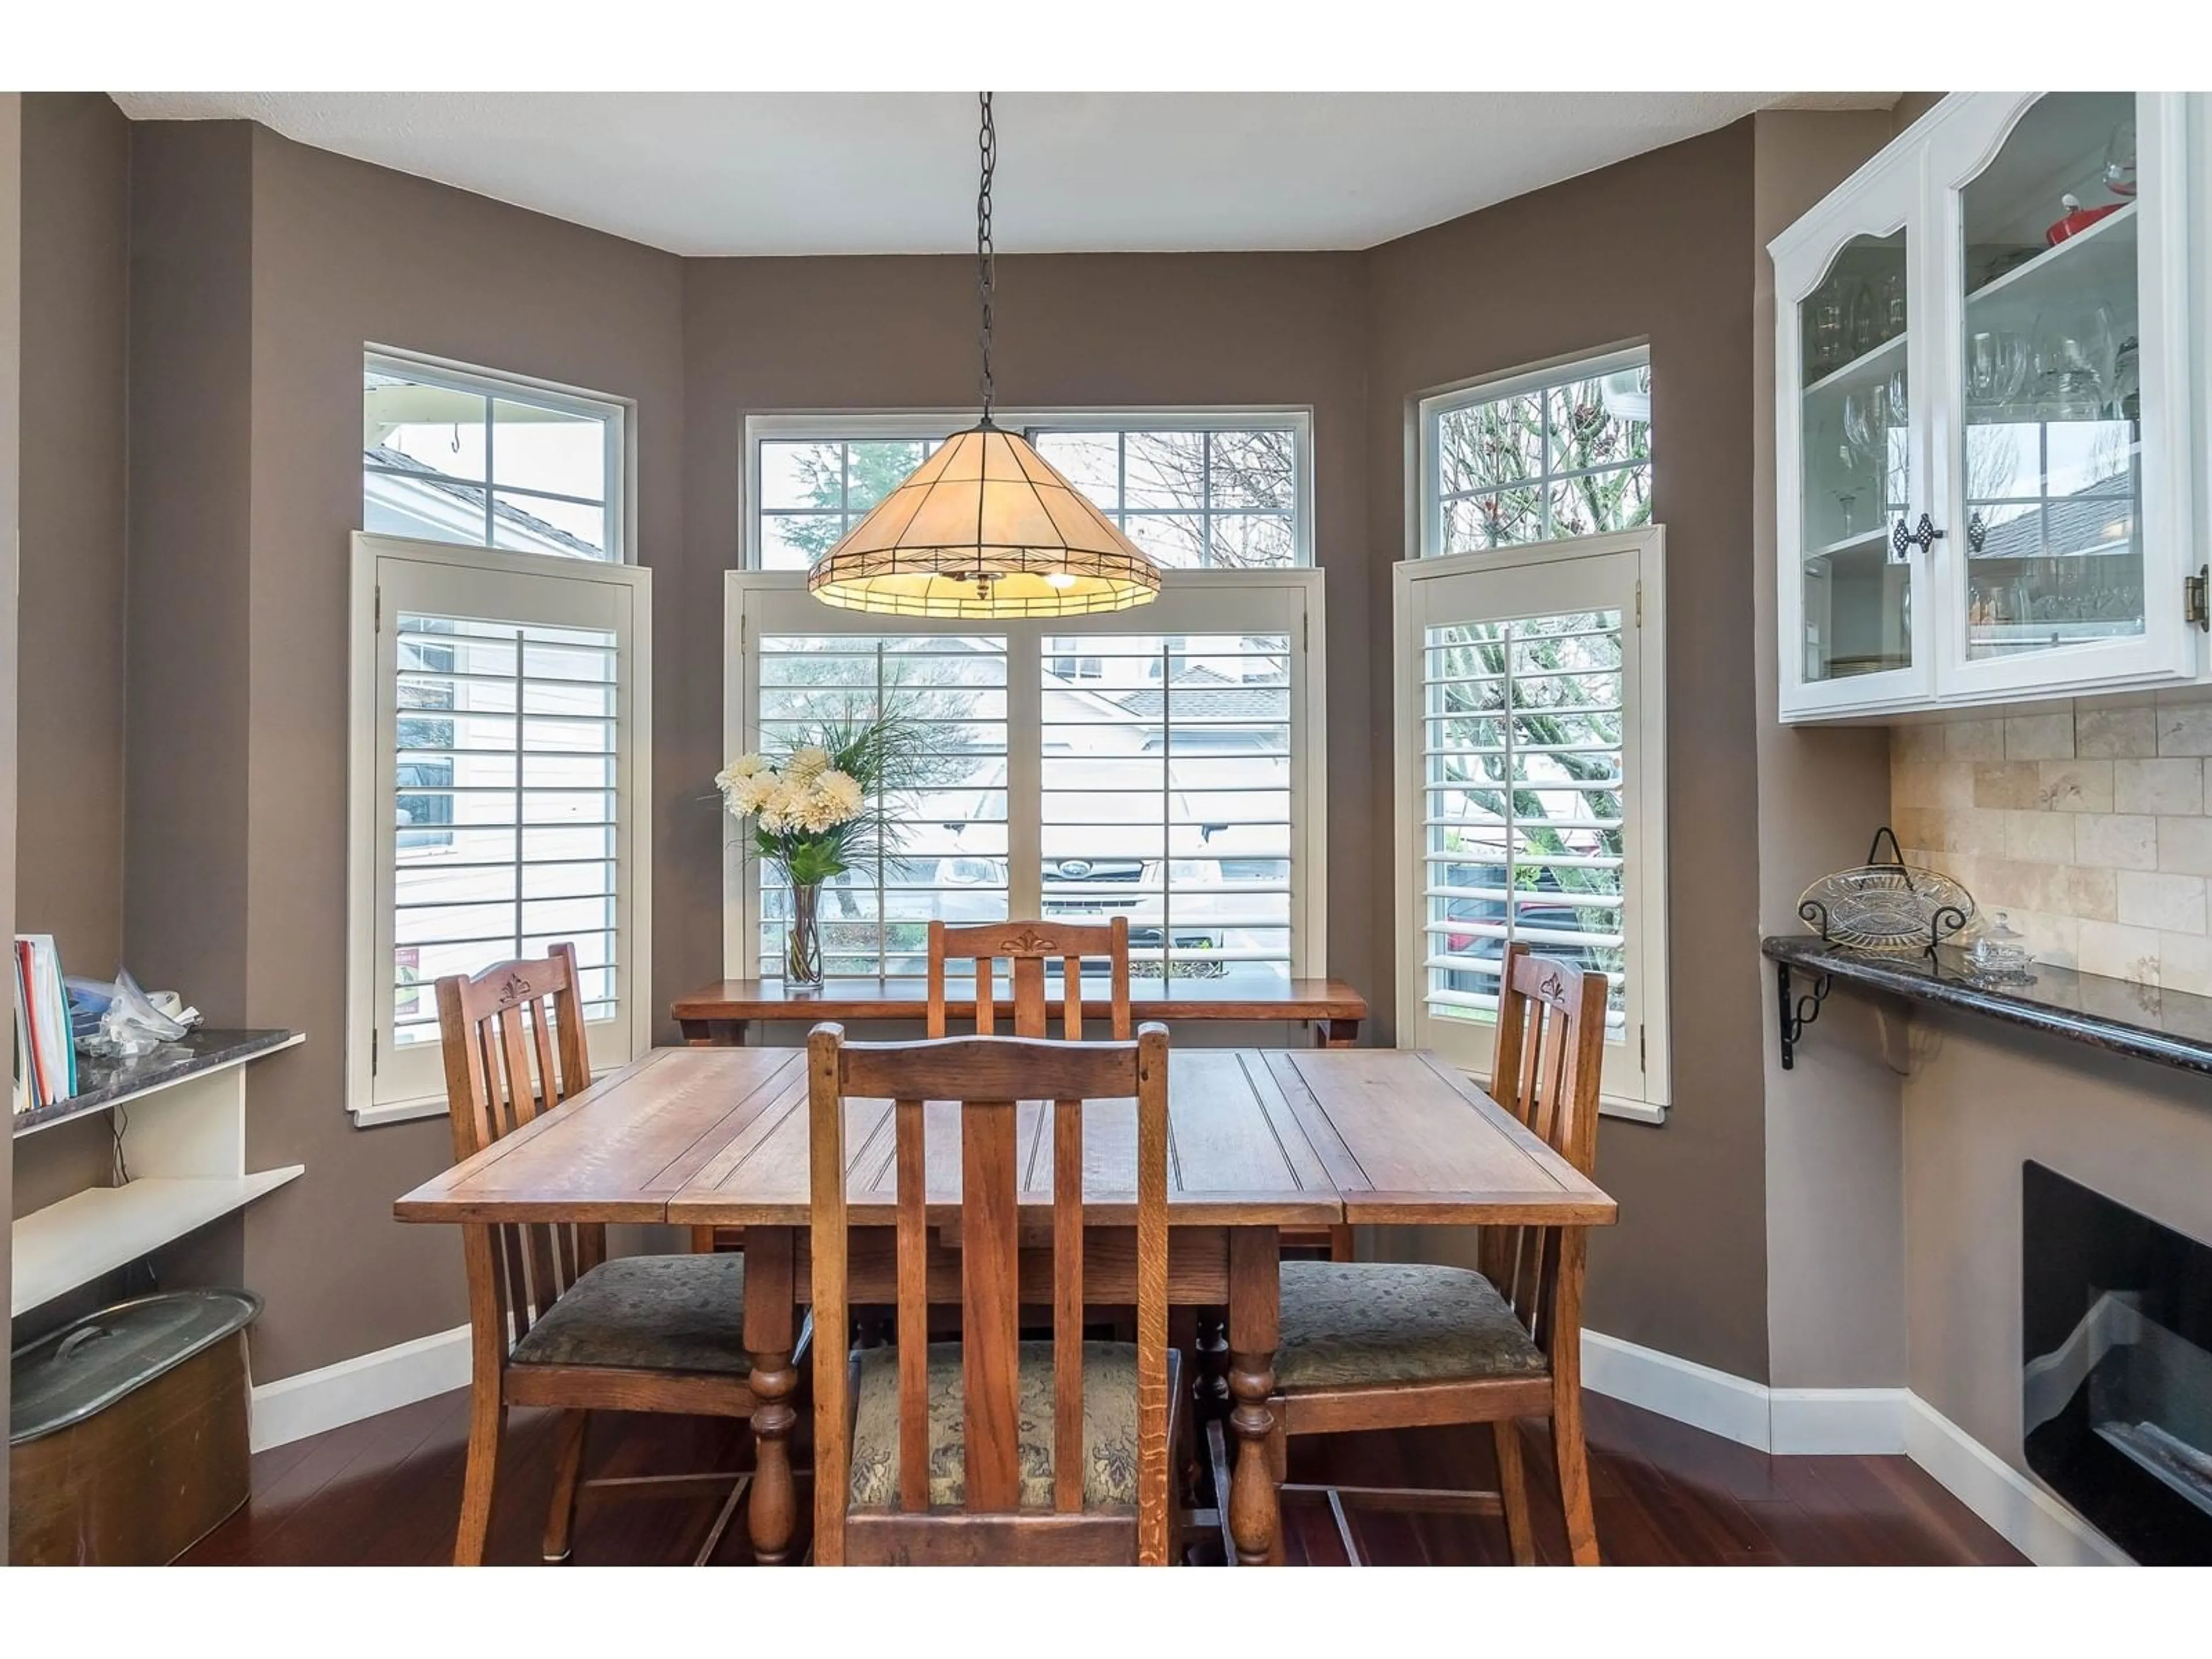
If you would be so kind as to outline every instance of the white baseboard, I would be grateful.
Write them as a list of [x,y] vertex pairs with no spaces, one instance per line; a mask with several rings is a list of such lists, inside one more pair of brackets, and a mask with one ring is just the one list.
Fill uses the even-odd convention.
[[1779,1455],[1898,1455],[1905,1450],[1905,1410],[1911,1395],[1902,1389],[1769,1389],[1769,1451]]
[[251,1446],[255,1452],[273,1448],[467,1385],[470,1380],[470,1327],[464,1325],[253,1388],[251,1398]]
[[1765,1451],[1771,1446],[1768,1389],[1747,1379],[1585,1328],[1583,1333],[1583,1382],[1590,1389]]
[[1775,1389],[1588,1329],[1583,1333],[1583,1382],[1589,1389],[1776,1455],[1905,1455],[2033,1562],[2040,1565],[2128,1564],[2130,1558],[2052,1495],[2001,1459],[1907,1389]]
[[2063,1503],[1997,1456],[1917,1396],[1911,1396],[1905,1419],[1907,1455],[2038,1565],[2131,1565],[2130,1558]]

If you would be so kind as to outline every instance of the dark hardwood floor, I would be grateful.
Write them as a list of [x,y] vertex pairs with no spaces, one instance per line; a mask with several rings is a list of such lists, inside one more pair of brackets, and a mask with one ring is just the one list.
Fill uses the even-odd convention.
[[[1595,1395],[1588,1402],[1595,1509],[1605,1559],[1618,1565],[1890,1565],[2020,1564],[2019,1554],[1931,1479],[1901,1456],[1775,1457]],[[465,1393],[457,1391],[255,1456],[251,1502],[183,1558],[187,1564],[423,1565],[445,1561],[451,1551],[465,1439]],[[1493,1482],[1488,1431],[1453,1428],[1297,1440],[1291,1444],[1291,1481],[1369,1486],[1483,1486]],[[1346,1522],[1363,1560],[1391,1565],[1504,1565],[1506,1542],[1499,1522],[1468,1515],[1405,1513],[1376,1502],[1346,1500]],[[587,1503],[576,1528],[576,1563],[647,1565],[688,1559],[710,1526],[717,1504],[705,1498]],[[596,1427],[586,1473],[620,1475],[740,1468],[746,1449],[741,1430],[713,1421],[614,1416]],[[523,1411],[513,1414],[489,1554],[495,1563],[536,1563],[550,1485],[551,1415]],[[1325,1498],[1292,1493],[1285,1501],[1285,1555],[1292,1564],[1343,1565],[1346,1552]],[[1544,1498],[1551,1466],[1540,1422],[1523,1425],[1544,1559],[1563,1560],[1565,1547],[1556,1501]],[[723,1540],[717,1561],[748,1562],[741,1521]]]

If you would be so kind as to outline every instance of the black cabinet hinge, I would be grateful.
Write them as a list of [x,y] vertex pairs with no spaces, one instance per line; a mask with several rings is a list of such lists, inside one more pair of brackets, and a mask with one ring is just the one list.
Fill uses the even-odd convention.
[[2212,595],[2208,595],[2208,588],[2212,588],[2212,567],[2201,567],[2197,574],[2185,578],[2185,622],[2194,625],[2201,631],[2212,631]]

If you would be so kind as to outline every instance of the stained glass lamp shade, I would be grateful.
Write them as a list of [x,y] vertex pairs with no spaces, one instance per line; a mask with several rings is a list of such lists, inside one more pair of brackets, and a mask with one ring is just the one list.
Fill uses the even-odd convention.
[[1044,617],[1118,611],[1154,599],[1161,580],[1153,562],[1022,437],[989,423],[953,434],[811,568],[808,585],[815,597],[829,605],[866,612],[939,618]]

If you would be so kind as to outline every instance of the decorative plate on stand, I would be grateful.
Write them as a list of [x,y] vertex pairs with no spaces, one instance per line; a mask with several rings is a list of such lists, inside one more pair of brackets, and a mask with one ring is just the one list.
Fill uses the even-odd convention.
[[[1936,946],[1966,927],[1976,913],[1973,897],[1960,883],[1939,872],[1905,864],[1893,832],[1886,825],[1877,832],[1864,866],[1832,873],[1811,884],[1800,897],[1799,914],[1808,927],[1827,942],[1852,949],[1878,952],[1932,956]],[[1877,857],[1886,837],[1894,857],[1885,862]]]

